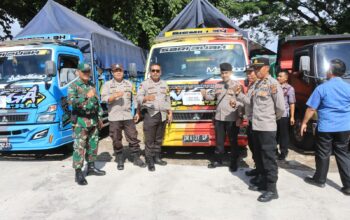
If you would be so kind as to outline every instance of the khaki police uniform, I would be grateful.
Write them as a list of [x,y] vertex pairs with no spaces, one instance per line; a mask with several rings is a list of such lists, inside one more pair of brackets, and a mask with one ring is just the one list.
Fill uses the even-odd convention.
[[[145,142],[145,151],[146,157],[154,157],[156,154],[161,152],[161,147],[164,135],[165,128],[167,116],[167,112],[171,110],[171,106],[168,86],[165,81],[161,80],[155,82],[150,78],[142,82],[137,93],[137,101],[142,110],[144,117],[144,123],[143,127]],[[143,103],[144,96],[155,95],[155,101],[148,101]]]
[[[213,93],[208,93],[203,97],[207,100],[216,100],[217,102],[215,117],[215,122],[216,144],[215,153],[216,157],[215,159],[221,162],[224,152],[225,154],[224,144],[226,136],[228,136],[230,143],[232,156],[230,161],[235,163],[239,156],[238,141],[237,143],[239,129],[236,125],[236,120],[241,116],[242,112],[242,104],[237,101],[236,94],[237,87],[241,87],[240,83],[233,80],[229,80],[226,84],[222,81],[217,83],[215,86]],[[232,101],[236,102],[236,106],[232,107],[229,103]]]
[[256,156],[259,157],[258,164],[257,166],[263,168],[263,182],[262,184],[264,188],[266,187],[267,191],[273,192],[277,192],[276,184],[278,177],[278,169],[276,159],[276,148],[277,150],[276,135],[277,127],[276,120],[280,119],[284,113],[285,109],[284,98],[282,89],[279,83],[275,79],[269,76],[267,78],[259,80],[255,85],[252,97],[252,108],[253,106],[252,124],[253,134],[256,139],[256,152],[260,153]]
[[[135,124],[133,120],[132,109],[132,104],[134,101],[136,105],[135,90],[131,82],[124,79],[120,82],[114,79],[112,79],[104,84],[101,93],[102,101],[107,103],[108,109],[108,118],[110,125],[109,130],[109,134],[113,142],[113,148],[116,154],[122,153],[123,148],[122,141],[122,130],[123,130],[130,149],[132,154],[139,154],[140,150],[140,140],[137,138],[138,134]],[[117,92],[124,92],[123,96],[116,99],[108,103],[109,97]]]
[[248,86],[248,90],[246,94],[240,93],[239,94],[237,98],[240,102],[244,104],[244,113],[248,120],[247,134],[248,138],[248,145],[252,153],[252,156],[256,167],[257,173],[261,173],[262,172],[262,168],[257,166],[262,163],[260,162],[259,164],[258,160],[256,150],[254,146],[255,144],[255,140],[253,135],[252,124],[253,111],[252,102],[252,98],[256,84],[259,83],[257,79],[254,83]]

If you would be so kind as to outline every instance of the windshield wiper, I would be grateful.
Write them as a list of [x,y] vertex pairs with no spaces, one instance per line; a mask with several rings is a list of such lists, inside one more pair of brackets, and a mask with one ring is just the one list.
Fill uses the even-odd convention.
[[9,88],[12,84],[19,82],[32,81],[42,81],[45,79],[33,78],[29,78],[25,79],[21,79],[10,82],[4,87],[5,89]]
[[193,75],[178,74],[174,74],[176,75],[171,75],[167,77],[166,77],[162,80],[166,80],[174,77],[176,78],[177,77],[197,77]]

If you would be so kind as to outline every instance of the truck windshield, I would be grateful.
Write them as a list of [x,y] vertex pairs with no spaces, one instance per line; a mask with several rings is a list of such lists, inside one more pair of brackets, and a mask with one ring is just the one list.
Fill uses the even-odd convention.
[[196,45],[170,46],[169,47],[155,48],[151,55],[151,63],[159,63],[162,68],[162,79],[169,80],[182,78],[185,79],[196,79],[219,78],[220,76],[219,64],[225,62],[229,63],[233,66],[234,76],[238,78],[245,78],[245,68],[246,64],[244,51],[242,44],[206,44],[200,45]]
[[32,50],[27,50],[5,51],[0,51],[0,84],[12,82],[20,80],[29,79],[46,79],[45,70],[45,62],[51,59],[51,54],[52,54],[51,50],[45,49],[34,49]]
[[322,44],[317,47],[317,65],[318,73],[319,77],[325,78],[327,74],[327,72],[329,68],[329,62],[333,59],[339,59],[343,61],[345,63],[346,67],[346,71],[345,75],[350,75],[350,42],[346,42],[344,43]]

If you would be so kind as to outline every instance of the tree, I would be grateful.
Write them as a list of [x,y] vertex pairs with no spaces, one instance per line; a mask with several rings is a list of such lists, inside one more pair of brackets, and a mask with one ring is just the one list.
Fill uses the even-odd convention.
[[[350,28],[350,0],[303,0],[299,1],[295,0],[280,1],[270,0],[208,0],[215,6],[226,15],[236,21],[241,28],[253,30],[258,33],[254,38],[260,38],[260,42],[265,43],[267,38],[271,33],[275,35],[283,36],[292,35],[329,34],[339,34],[349,32]],[[151,46],[155,38],[158,34],[191,0],[101,0],[97,1],[91,0],[55,0],[59,3],[105,26],[120,32],[137,45],[147,49]],[[0,3],[0,25],[3,31],[2,36],[0,33],[0,39],[11,38],[11,25],[16,18],[22,27],[26,25],[37,13],[45,4],[47,0],[2,0]]]
[[241,28],[252,28],[264,33],[264,37],[268,36],[271,32],[276,35],[282,36],[293,35],[331,34],[342,34],[350,31],[350,22],[347,21],[350,19],[350,0],[291,0],[283,1],[261,0],[223,1],[217,1],[217,7],[230,17],[234,17],[239,18]]

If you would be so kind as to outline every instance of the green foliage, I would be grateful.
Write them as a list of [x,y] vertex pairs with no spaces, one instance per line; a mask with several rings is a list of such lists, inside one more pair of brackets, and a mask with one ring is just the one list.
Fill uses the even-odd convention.
[[[259,38],[262,43],[266,42],[267,37],[272,34],[282,36],[290,35],[331,34],[345,33],[350,31],[350,0],[303,0],[299,1],[295,0],[280,1],[260,0],[208,0],[215,6],[226,15],[231,18],[242,28],[256,31],[264,34],[259,34],[253,37]],[[149,48],[158,34],[191,0],[101,0],[97,1],[93,0],[55,0],[59,3],[105,26],[120,32],[137,45],[144,48]],[[21,26],[25,26],[45,4],[47,0],[2,0],[0,3],[0,27],[4,30],[0,39],[11,38],[11,25],[16,18]]]

